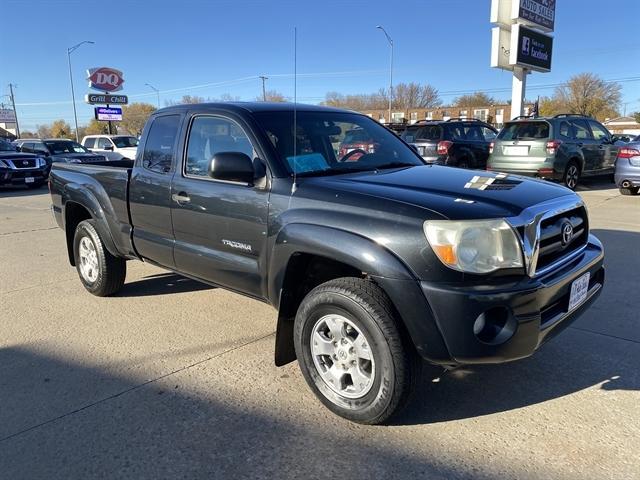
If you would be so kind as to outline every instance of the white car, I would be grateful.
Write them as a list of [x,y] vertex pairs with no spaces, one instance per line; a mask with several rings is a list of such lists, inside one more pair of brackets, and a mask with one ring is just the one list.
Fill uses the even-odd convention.
[[109,160],[135,159],[138,143],[138,138],[128,135],[87,135],[82,140],[82,145],[92,151],[103,155]]

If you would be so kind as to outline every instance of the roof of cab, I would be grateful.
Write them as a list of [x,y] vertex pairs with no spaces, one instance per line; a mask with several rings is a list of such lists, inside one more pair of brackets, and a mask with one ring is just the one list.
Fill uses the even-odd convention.
[[352,111],[338,108],[316,105],[300,104],[296,104],[289,102],[219,102],[215,103],[183,104],[166,107],[158,110],[153,114],[189,110],[223,110],[237,112],[248,112],[252,113],[261,112],[283,112],[304,111],[356,113]]

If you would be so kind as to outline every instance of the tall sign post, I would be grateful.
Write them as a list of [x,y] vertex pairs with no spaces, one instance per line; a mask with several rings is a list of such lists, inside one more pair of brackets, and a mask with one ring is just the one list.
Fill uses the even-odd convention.
[[523,105],[526,93],[526,76],[533,71],[540,72],[549,72],[551,68],[553,37],[547,34],[554,30],[555,24],[555,16],[556,0],[492,0],[490,21],[495,25],[492,30],[491,67],[504,69],[513,72],[512,89],[511,118],[523,115]]
[[110,104],[125,105],[129,102],[126,95],[117,95],[112,93],[121,90],[124,80],[122,72],[116,69],[108,67],[98,67],[87,70],[87,80],[90,82],[88,87],[105,93],[103,94],[97,94],[89,93],[85,95],[85,102],[94,105],[105,105],[105,107],[95,107],[95,120],[108,122],[108,132],[112,135],[112,121],[122,121],[122,109],[118,107],[110,108]]

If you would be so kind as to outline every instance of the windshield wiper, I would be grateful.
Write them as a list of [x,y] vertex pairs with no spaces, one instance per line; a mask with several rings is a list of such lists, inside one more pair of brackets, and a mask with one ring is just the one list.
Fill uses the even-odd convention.
[[419,166],[419,165],[407,162],[391,162],[386,164],[378,165],[371,168],[374,170],[388,169],[395,168],[410,167]]

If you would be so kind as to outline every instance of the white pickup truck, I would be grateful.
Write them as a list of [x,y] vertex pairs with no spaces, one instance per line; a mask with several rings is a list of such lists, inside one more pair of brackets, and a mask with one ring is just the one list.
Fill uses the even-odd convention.
[[82,140],[82,145],[92,151],[103,155],[109,160],[135,159],[138,143],[138,139],[130,135],[87,135]]

